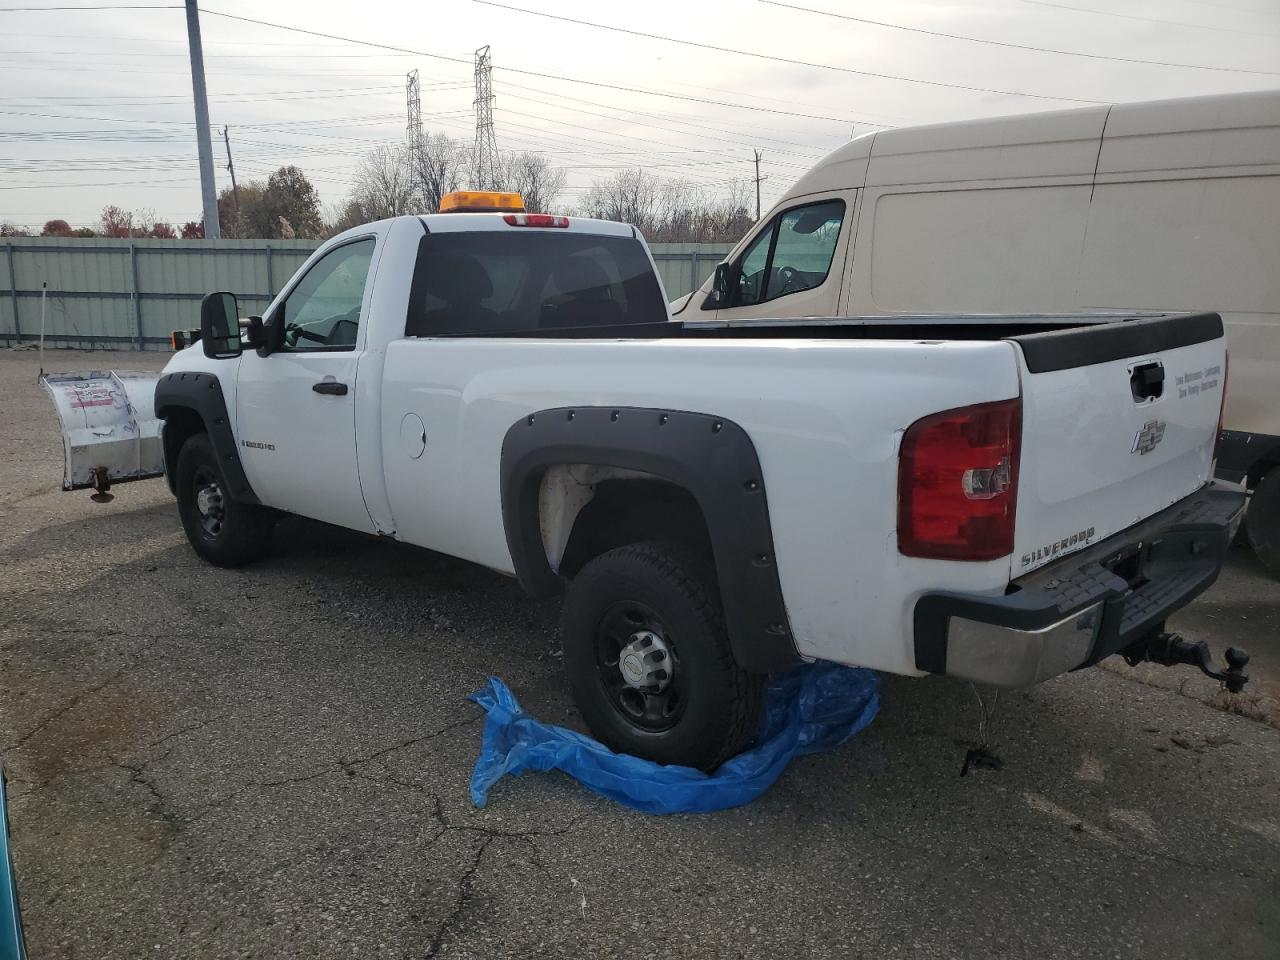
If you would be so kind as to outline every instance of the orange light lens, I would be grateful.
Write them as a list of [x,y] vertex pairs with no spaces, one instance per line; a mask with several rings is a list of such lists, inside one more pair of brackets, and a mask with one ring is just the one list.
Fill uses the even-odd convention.
[[456,191],[447,194],[442,198],[438,212],[523,212],[525,208],[521,194],[512,192],[472,191]]

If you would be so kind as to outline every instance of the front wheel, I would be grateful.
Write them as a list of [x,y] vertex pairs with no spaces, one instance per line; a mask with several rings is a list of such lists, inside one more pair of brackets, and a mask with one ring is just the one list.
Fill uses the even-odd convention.
[[711,770],[743,748],[758,729],[765,678],[741,669],[733,658],[718,598],[699,554],[678,544],[651,542],[622,546],[591,560],[571,583],[563,606],[561,626],[565,665],[579,711],[593,734],[612,749],[666,764],[676,764]]
[[1248,539],[1256,554],[1272,576],[1280,579],[1280,466],[1273,466],[1252,491],[1245,519],[1245,525]]
[[176,489],[179,513],[187,537],[196,553],[209,562],[219,566],[236,567],[249,563],[261,557],[268,547],[272,525],[272,515],[264,508],[236,502],[227,495],[226,486],[209,438],[204,434],[197,434],[185,440],[177,460]]

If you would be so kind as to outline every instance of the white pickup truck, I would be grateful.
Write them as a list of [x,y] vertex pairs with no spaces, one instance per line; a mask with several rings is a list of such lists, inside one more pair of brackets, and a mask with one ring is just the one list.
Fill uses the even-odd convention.
[[[244,565],[265,553],[275,517],[286,512],[419,545],[513,575],[535,596],[567,589],[561,626],[565,665],[584,721],[609,746],[653,759],[710,768],[743,747],[757,727],[765,674],[811,658],[908,675],[945,674],[1002,687],[1032,684],[1114,654],[1210,667],[1206,648],[1163,632],[1165,617],[1214,582],[1242,512],[1244,492],[1211,480],[1227,370],[1219,316],[954,316],[674,322],[644,240],[627,224],[515,212],[449,213],[376,222],[341,234],[319,248],[243,336],[231,294],[205,298],[200,341],[172,357],[154,389],[166,474],[192,547],[213,564]],[[1233,651],[1223,678],[1238,689],[1243,660]]]

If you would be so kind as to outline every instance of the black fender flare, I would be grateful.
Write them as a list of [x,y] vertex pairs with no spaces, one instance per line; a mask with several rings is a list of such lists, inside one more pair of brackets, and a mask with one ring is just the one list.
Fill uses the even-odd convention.
[[634,407],[566,407],[536,411],[513,424],[505,434],[501,454],[501,497],[506,538],[518,581],[534,596],[547,597],[562,589],[562,579],[551,569],[544,551],[539,519],[539,490],[545,470],[556,464],[578,463],[638,470],[657,476],[687,490],[700,506],[710,536],[724,612],[734,656],[744,669],[771,673],[799,662],[778,576],[764,480],[754,445],[744,429],[728,419],[707,414]]
[[[214,374],[197,372],[174,372],[162,375],[156,386],[154,405],[157,417],[167,420],[179,410],[190,410],[200,417],[218,460],[228,495],[238,502],[257,505],[261,502],[252,489],[243,469],[235,439],[230,426],[225,398],[218,378]],[[176,477],[177,446],[165,437],[164,448],[166,473],[172,490]]]

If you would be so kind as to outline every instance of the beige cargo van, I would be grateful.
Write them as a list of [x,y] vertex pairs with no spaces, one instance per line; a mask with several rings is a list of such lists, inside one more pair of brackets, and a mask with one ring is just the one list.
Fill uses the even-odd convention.
[[808,171],[738,245],[702,288],[672,304],[680,320],[915,314],[942,312],[1215,311],[1226,321],[1230,354],[1229,394],[1218,474],[1247,482],[1254,491],[1247,528],[1252,542],[1269,569],[1280,576],[1280,90],[1091,108],[881,131],[851,140]]

